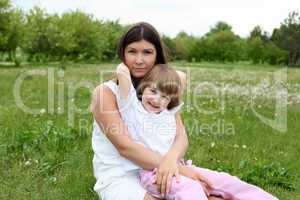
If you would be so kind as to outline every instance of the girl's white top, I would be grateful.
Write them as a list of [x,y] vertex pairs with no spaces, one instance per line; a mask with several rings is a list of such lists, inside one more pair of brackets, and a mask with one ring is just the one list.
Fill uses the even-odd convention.
[[[125,124],[127,125],[130,136],[135,142],[145,146],[146,147],[163,155],[169,150],[174,140],[176,133],[176,125],[175,114],[181,107],[183,103],[176,107],[170,110],[165,110],[158,114],[150,113],[144,109],[143,105],[138,99],[134,88],[131,84],[130,92],[126,99],[121,97],[118,86],[114,81],[109,81],[104,83],[108,87],[109,87],[116,97],[121,116]],[[92,146],[94,153],[93,163],[94,173],[97,180],[95,187],[95,190],[102,187],[110,182],[114,177],[118,177],[123,175],[130,170],[139,169],[141,168],[120,155],[117,150],[109,140],[105,136],[94,119],[93,127]]]

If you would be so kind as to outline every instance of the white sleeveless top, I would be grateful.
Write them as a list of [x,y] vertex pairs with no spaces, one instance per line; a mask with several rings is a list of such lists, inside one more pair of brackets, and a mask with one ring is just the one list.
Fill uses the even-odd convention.
[[[109,81],[104,83],[105,86],[109,87],[116,97],[121,116],[125,124],[127,125],[130,136],[136,143],[139,143],[163,155],[168,151],[172,144],[176,133],[176,125],[175,114],[183,104],[176,107],[171,110],[165,110],[158,114],[148,113],[137,98],[135,89],[132,85],[127,100],[121,98],[118,86],[115,82]],[[127,159],[121,156],[115,147],[107,138],[95,120],[93,124],[92,145],[94,153],[93,162],[94,176],[98,179],[94,188],[95,190],[103,188],[112,181],[114,177],[119,177],[124,175],[131,170],[141,169],[142,168]]]

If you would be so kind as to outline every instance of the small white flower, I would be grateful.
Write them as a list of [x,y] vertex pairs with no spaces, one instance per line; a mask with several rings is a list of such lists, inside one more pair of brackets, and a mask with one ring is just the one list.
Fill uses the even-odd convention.
[[56,182],[57,180],[57,178],[55,177],[51,177],[48,179],[52,182]]
[[242,148],[245,149],[248,147],[246,145],[242,145]]
[[234,144],[233,148],[234,147],[235,148],[239,148],[239,145],[238,144]]
[[210,146],[212,147],[210,148],[214,148],[215,144],[215,142],[212,142]]
[[32,164],[30,159],[25,162],[25,166],[30,166]]
[[47,110],[43,108],[40,110],[40,114],[44,114],[46,111]]

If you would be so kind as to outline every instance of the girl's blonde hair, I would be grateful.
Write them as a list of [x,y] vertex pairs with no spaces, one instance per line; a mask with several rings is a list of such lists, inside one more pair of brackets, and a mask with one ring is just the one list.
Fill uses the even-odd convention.
[[159,91],[166,94],[171,97],[170,103],[168,104],[167,109],[171,109],[179,105],[180,101],[181,85],[181,81],[179,76],[175,70],[171,68],[166,64],[157,64],[149,71],[141,81],[138,88],[137,89],[138,98],[141,100],[142,95],[146,87],[151,87],[155,86]]

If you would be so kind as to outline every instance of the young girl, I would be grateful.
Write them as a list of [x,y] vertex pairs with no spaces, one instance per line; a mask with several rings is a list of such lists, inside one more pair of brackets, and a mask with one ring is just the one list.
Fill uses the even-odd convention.
[[[162,155],[166,154],[171,146],[175,137],[176,131],[176,126],[175,115],[184,104],[180,102],[181,86],[181,81],[176,71],[164,64],[155,65],[145,76],[141,82],[137,93],[132,84],[130,73],[126,65],[120,64],[117,68],[118,87],[119,97],[117,101],[122,118],[126,125],[133,140]],[[160,198],[172,199],[207,200],[207,196],[219,196],[226,200],[249,200],[253,199],[266,200],[275,200],[276,198],[257,187],[243,182],[237,178],[224,173],[213,172],[213,171],[196,167],[191,165],[191,161],[185,162],[181,160],[181,171],[188,167],[198,174],[198,180],[200,175],[200,182],[182,175],[180,181],[173,181],[170,192],[164,196],[157,190],[157,186],[154,184],[156,170],[150,171],[144,170],[140,170],[140,180],[143,187],[153,196]],[[186,173],[190,173],[189,169]]]

